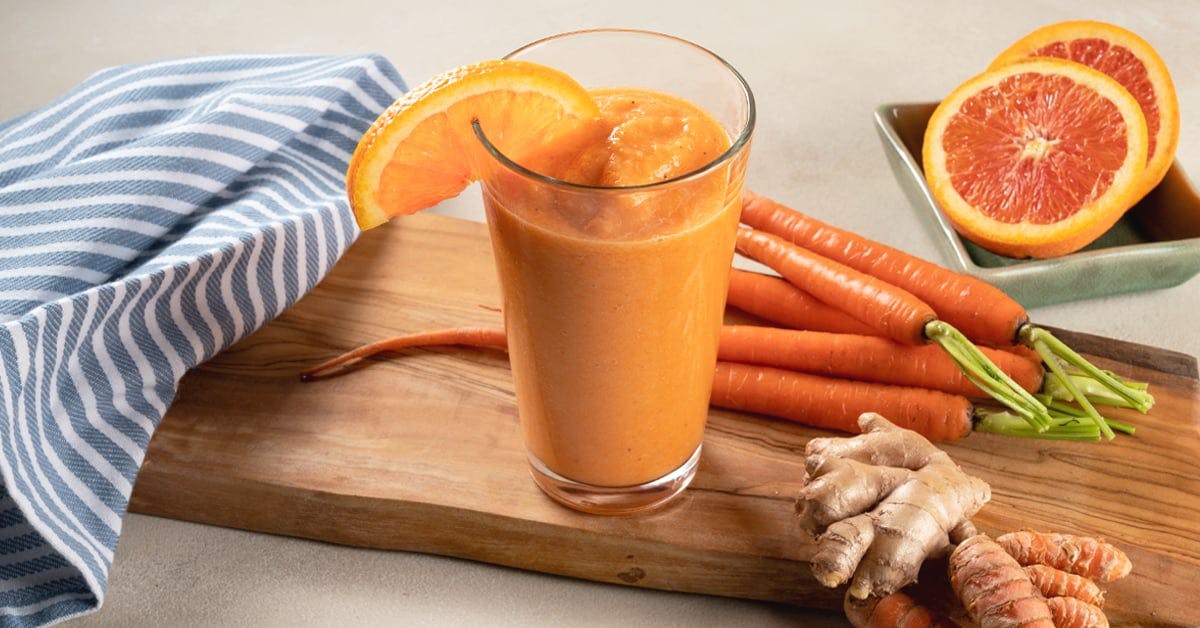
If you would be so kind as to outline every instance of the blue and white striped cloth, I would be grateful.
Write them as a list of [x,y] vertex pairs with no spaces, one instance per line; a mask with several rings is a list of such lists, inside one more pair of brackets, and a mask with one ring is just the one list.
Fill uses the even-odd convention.
[[0,477],[0,625],[40,625],[72,617],[100,607],[132,487],[152,433],[171,403],[182,374],[280,314],[320,280],[359,233],[344,195],[344,171],[358,139],[377,115],[405,89],[393,66],[379,56],[225,56],[176,60],[103,70],[44,108],[0,124]]

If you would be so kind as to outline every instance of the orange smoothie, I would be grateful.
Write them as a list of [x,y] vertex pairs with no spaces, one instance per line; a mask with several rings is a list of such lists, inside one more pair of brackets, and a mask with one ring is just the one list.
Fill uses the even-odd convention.
[[[573,481],[612,488],[654,481],[678,468],[696,452],[702,439],[740,207],[746,150],[740,156],[690,177],[641,192],[556,185],[510,171],[494,173],[484,189],[484,200],[503,296],[510,357],[527,450],[550,470]],[[594,93],[603,115],[582,148],[539,161],[535,169],[555,178],[587,186],[624,187],[667,181],[705,167],[730,148],[730,137],[720,123],[690,103],[664,94],[638,90],[605,90]]]

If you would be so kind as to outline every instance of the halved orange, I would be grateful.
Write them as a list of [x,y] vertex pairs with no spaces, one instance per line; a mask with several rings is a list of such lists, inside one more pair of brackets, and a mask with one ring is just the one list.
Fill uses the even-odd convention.
[[1011,257],[1054,257],[1078,250],[1105,233],[1137,199],[1149,145],[1145,119],[1135,98],[1115,80],[1096,70],[1075,62],[1046,58],[1008,65],[979,75],[960,85],[936,108],[928,124],[923,147],[923,164],[932,194],[960,234],[990,251]]
[[383,223],[395,216],[410,214],[454,197],[479,176],[477,162],[485,150],[473,133],[472,121],[477,119],[490,140],[509,157],[522,164],[525,158],[577,130],[582,124],[595,120],[599,112],[591,94],[567,74],[541,64],[517,60],[490,60],[457,68],[436,76],[408,92],[381,114],[361,139],[347,169],[347,188],[350,204],[360,227],[365,230]]
[[1041,27],[1014,43],[994,60],[989,70],[1032,57],[1057,57],[1081,63],[1105,73],[1119,82],[1137,99],[1145,116],[1149,134],[1149,150],[1146,170],[1143,176],[1143,195],[1160,182],[1173,162],[1179,138],[1179,109],[1174,85],[1164,61],[1153,47],[1137,34],[1115,25],[1097,21],[1068,21]]

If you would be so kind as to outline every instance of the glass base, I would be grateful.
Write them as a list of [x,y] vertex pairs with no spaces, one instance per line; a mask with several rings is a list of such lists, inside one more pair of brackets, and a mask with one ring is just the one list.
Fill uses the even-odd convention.
[[681,466],[660,478],[643,484],[618,487],[595,486],[570,480],[552,471],[533,455],[529,455],[531,474],[536,484],[550,497],[561,504],[573,509],[592,514],[603,515],[627,515],[644,512],[661,507],[677,496],[691,483],[698,467],[702,445],[698,445],[694,452]]

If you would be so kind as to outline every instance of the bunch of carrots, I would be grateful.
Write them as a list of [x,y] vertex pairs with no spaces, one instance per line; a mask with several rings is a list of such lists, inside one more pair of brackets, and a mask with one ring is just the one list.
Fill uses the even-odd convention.
[[[978,429],[1009,435],[1078,440],[1112,439],[1115,430],[1133,434],[1133,427],[1101,416],[1094,406],[1101,404],[1128,407],[1147,413],[1154,401],[1143,383],[1130,382],[1094,366],[1047,331],[1032,324],[1024,307],[994,286],[819,221],[762,196],[745,193],[741,221],[748,226],[739,233],[738,251],[780,273],[781,279],[736,271],[732,276],[728,304],[774,323],[797,329],[838,332],[838,342],[858,347],[870,333],[890,339],[894,344],[880,347],[880,359],[931,343],[938,345],[976,389],[948,389],[946,383],[962,380],[949,374],[926,371],[933,364],[947,362],[928,349],[929,359],[903,361],[916,374],[903,380],[893,379],[887,369],[867,368],[892,383],[944,390],[960,405],[970,399],[989,398],[1004,409],[970,405]],[[718,399],[715,393],[713,404],[744,409],[741,398]],[[901,399],[910,391],[879,392]],[[974,343],[994,348],[981,351]]]
[[[1094,407],[1099,403],[1149,410],[1154,400],[1141,383],[1130,382],[1095,367],[1043,329],[1033,326],[1021,305],[991,285],[814,219],[749,191],[745,194],[737,250],[777,272],[779,277],[733,269],[727,304],[778,326],[726,325],[721,334],[711,405],[768,415],[822,428],[856,433],[859,414],[875,411],[933,441],[953,441],[968,435],[973,428],[1007,435],[1076,440],[1112,439],[1115,430],[1133,434],[1132,426],[1102,417]],[[507,349],[504,330],[496,328],[456,328],[398,337],[363,346],[303,372],[305,381],[334,374],[370,355],[432,345],[453,345]]]

